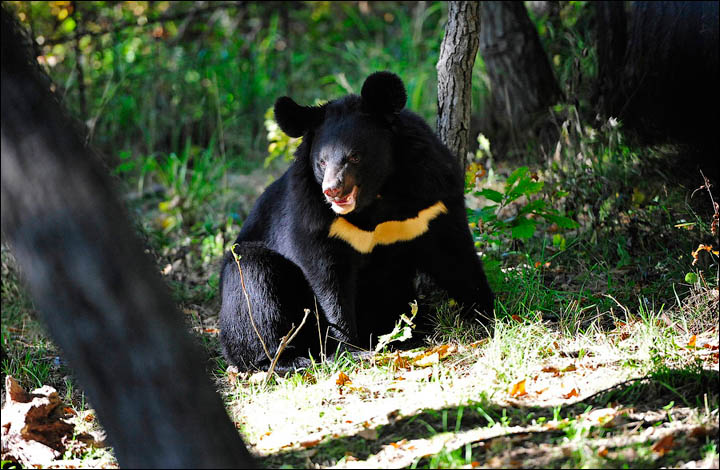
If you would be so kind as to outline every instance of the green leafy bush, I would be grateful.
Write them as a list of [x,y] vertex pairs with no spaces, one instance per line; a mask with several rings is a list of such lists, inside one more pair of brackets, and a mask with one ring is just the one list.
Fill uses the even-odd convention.
[[[491,189],[485,189],[475,192],[474,196],[483,197],[494,203],[470,212],[469,219],[474,222],[477,230],[476,234],[479,241],[499,245],[509,238],[523,240],[528,239],[533,236],[541,219],[565,229],[572,229],[578,226],[577,222],[561,214],[558,210],[553,208],[549,201],[540,193],[543,189],[545,183],[538,180],[536,175],[530,172],[528,167],[524,166],[515,169],[505,182],[503,191],[498,191]],[[514,203],[517,207],[517,212],[513,215],[505,217],[501,215],[507,207]],[[559,193],[561,198],[566,193]]]

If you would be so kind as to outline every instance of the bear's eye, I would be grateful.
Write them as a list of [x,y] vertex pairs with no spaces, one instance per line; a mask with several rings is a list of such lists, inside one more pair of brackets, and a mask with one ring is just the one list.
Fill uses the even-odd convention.
[[322,159],[320,161],[319,159],[318,165],[321,169],[326,167],[327,163],[326,160]]
[[360,159],[360,157],[356,154],[352,154],[348,156],[348,160],[350,163],[355,164],[359,163]]

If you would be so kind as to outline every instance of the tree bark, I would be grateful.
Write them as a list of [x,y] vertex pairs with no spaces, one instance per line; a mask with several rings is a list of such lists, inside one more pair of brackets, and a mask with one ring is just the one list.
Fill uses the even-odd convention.
[[618,116],[622,106],[626,100],[623,95],[621,79],[627,42],[627,16],[625,10],[624,2],[612,1],[599,1],[594,3],[596,16],[597,28],[596,42],[598,61],[598,76],[594,93],[593,101],[606,116]]
[[246,467],[254,464],[204,370],[203,357],[183,326],[182,318],[150,260],[144,255],[123,208],[111,192],[112,181],[75,132],[22,41],[20,28],[9,13],[2,7],[1,198],[2,229],[9,240],[26,279],[29,290],[54,342],[59,346],[92,403],[122,466],[163,468],[184,467]]
[[[620,114],[628,126],[638,130],[651,139],[663,140],[669,136],[688,142],[706,141],[710,148],[716,148],[717,130],[720,123],[718,117],[718,2],[642,2],[633,2],[631,25],[622,80],[626,99]],[[698,112],[699,105],[710,112]]]
[[479,3],[468,1],[450,1],[448,7],[448,20],[437,66],[438,76],[438,117],[437,126],[439,137],[458,159],[461,170],[465,169],[469,145],[469,138],[471,106],[472,71],[478,48],[478,38],[480,21],[479,14]]
[[548,107],[561,99],[562,95],[545,52],[542,47],[538,34],[533,25],[522,2],[487,1],[481,2],[480,51],[485,63],[491,86],[492,113],[501,126],[510,129],[512,136],[534,122],[536,116],[546,111]]

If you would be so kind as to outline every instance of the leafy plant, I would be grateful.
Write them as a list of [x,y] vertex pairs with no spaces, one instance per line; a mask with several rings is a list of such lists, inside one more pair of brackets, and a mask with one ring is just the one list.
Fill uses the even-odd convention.
[[410,304],[411,308],[410,318],[404,314],[401,314],[392,331],[388,334],[379,336],[377,345],[375,349],[376,354],[392,342],[402,342],[412,337],[412,331],[415,327],[413,321],[418,311],[418,306],[416,300]]
[[[540,193],[544,186],[544,182],[538,180],[537,175],[530,172],[528,167],[524,166],[516,169],[507,179],[502,192],[487,188],[474,193],[475,196],[483,197],[494,203],[473,211],[468,215],[471,220],[477,221],[476,226],[479,230],[476,235],[479,241],[500,245],[508,238],[524,240],[533,236],[540,218],[561,228],[569,229],[578,227],[578,223],[561,214],[543,197],[531,198]],[[518,210],[515,214],[506,217],[502,215],[511,204],[515,204]],[[561,198],[567,193],[558,193]]]
[[281,130],[274,117],[274,109],[271,107],[266,110],[264,123],[267,134],[268,148],[268,155],[265,159],[264,164],[266,168],[276,159],[281,157],[284,161],[288,161],[292,160],[295,151],[302,141],[302,138],[294,138],[290,137]]

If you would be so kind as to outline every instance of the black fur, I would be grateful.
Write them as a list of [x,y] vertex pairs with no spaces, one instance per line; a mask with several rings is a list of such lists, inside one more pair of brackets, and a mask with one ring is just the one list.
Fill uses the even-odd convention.
[[[341,342],[366,348],[380,334],[388,333],[400,314],[414,298],[413,280],[418,271],[427,273],[454,298],[468,307],[468,312],[492,317],[493,297],[473,245],[466,218],[462,179],[455,159],[420,116],[403,109],[406,98],[404,87],[398,76],[385,72],[370,75],[362,89],[362,96],[350,95],[318,107],[303,107],[286,97],[278,99],[275,108],[277,122],[288,135],[304,135],[292,166],[260,196],[237,238],[246,288],[250,298],[252,314],[271,355],[275,353],[281,337],[300,321],[305,307],[315,311],[315,297],[321,317],[321,333],[329,332],[328,346],[331,351]],[[229,254],[223,265],[221,283],[221,341],[227,360],[244,368],[269,366],[269,361],[250,323],[237,265]],[[332,223],[340,216],[363,230],[373,230],[379,223],[409,219],[441,200],[449,211],[431,220],[428,231],[414,240],[376,246],[370,254],[361,254],[345,241],[327,236]],[[310,353],[318,358],[319,342],[315,319],[314,314],[281,358],[281,364],[292,365]],[[340,215],[333,210],[344,210],[350,204],[355,209]],[[331,191],[337,199],[324,195]]]

